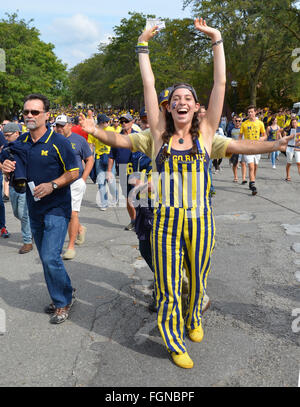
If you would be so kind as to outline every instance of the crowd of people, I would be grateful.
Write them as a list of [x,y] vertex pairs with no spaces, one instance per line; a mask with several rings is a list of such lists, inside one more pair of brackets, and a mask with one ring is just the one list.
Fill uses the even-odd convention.
[[[154,283],[153,299],[149,308],[156,312],[159,330],[174,363],[183,368],[193,368],[193,362],[187,351],[185,332],[194,343],[203,340],[202,315],[209,305],[206,285],[211,266],[210,260],[215,240],[215,232],[211,198],[215,194],[211,173],[220,171],[223,158],[229,157],[233,172],[233,182],[238,182],[238,167],[242,170],[242,184],[247,184],[247,166],[249,185],[252,196],[257,194],[256,178],[261,153],[269,153],[272,168],[276,170],[276,160],[280,152],[286,154],[286,181],[291,181],[290,168],[295,159],[300,176],[300,118],[293,112],[281,109],[277,112],[249,106],[246,113],[233,113],[229,120],[222,115],[226,81],[224,51],[220,32],[206,25],[203,19],[195,19],[195,29],[202,32],[211,39],[214,56],[214,84],[207,108],[200,104],[195,89],[187,83],[179,83],[161,91],[158,97],[154,85],[155,81],[150,62],[148,43],[157,32],[153,29],[145,30],[138,39],[137,51],[144,90],[145,106],[140,112],[111,110],[99,111],[92,109],[50,109],[49,99],[41,94],[31,94],[25,98],[21,120],[15,118],[2,121],[0,137],[0,168],[3,172],[0,184],[0,229],[2,238],[10,238],[5,217],[5,202],[11,202],[14,215],[21,223],[23,244],[18,253],[25,254],[33,250],[33,240],[42,262],[45,279],[52,302],[45,307],[45,312],[51,315],[50,322],[56,325],[65,321],[75,300],[75,292],[63,260],[72,260],[76,255],[76,246],[85,243],[87,229],[80,221],[79,215],[88,177],[97,185],[97,204],[101,212],[118,205],[123,194],[130,222],[124,230],[136,232],[141,254],[153,273]],[[183,316],[182,293],[184,274],[188,282],[188,298]],[[67,248],[63,254],[63,247],[67,233],[69,237]],[[117,187],[117,174],[121,191]]]

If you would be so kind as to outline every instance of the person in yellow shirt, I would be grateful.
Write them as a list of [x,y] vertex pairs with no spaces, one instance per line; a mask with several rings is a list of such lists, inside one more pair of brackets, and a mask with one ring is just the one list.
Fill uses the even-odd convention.
[[121,127],[119,119],[118,117],[114,117],[112,120],[112,125],[111,127],[115,130],[112,130],[118,133],[120,133],[122,129],[122,125]]
[[[263,122],[256,117],[257,110],[255,106],[252,105],[247,108],[248,119],[242,123],[239,138],[242,139],[244,135],[244,140],[262,141],[267,139],[265,128]],[[255,155],[245,155],[246,163],[248,164],[249,172],[249,188],[252,192],[252,196],[257,194],[257,189],[255,185],[256,176],[257,170],[261,155],[257,154]]]
[[277,123],[280,128],[283,128],[286,120],[286,117],[284,113],[282,108],[280,108],[276,117],[277,117]]

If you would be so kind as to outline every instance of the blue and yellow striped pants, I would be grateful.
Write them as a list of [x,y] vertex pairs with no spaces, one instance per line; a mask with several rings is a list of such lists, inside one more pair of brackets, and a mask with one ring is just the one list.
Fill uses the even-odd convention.
[[[186,352],[185,339],[185,328],[194,329],[201,325],[203,296],[205,292],[207,279],[210,269],[210,260],[215,240],[215,227],[213,215],[211,209],[203,209],[195,208],[189,209],[160,206],[154,210],[154,219],[152,235],[152,244],[153,264],[155,272],[155,287],[158,312],[158,326],[168,351],[181,354]],[[181,303],[183,273],[184,266],[189,282],[189,302],[186,316],[183,319]]]

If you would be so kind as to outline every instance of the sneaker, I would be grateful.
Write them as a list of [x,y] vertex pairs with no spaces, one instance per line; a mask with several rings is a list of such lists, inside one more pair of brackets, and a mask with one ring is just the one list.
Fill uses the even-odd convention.
[[254,185],[251,190],[252,191],[252,195],[256,195],[257,193],[257,189]]
[[31,244],[26,244],[26,243],[19,249],[18,253],[21,254],[25,254],[33,250],[33,245]]
[[255,186],[255,181],[250,181],[249,184],[249,188],[252,192],[252,195],[256,195],[257,193],[257,188]]
[[58,324],[63,323],[67,318],[68,320],[70,310],[74,302],[74,301],[68,305],[62,308],[56,308],[53,315],[50,319],[49,322],[52,324]]
[[[48,314],[54,314],[56,310],[56,308],[54,304],[52,303],[50,304],[44,308],[44,312]],[[76,289],[73,289],[71,303],[69,305],[69,311],[73,305],[74,304],[76,300],[76,296],[75,295]]]
[[135,222],[134,220],[130,222],[124,229],[124,230],[129,231],[134,231],[135,229]]
[[59,324],[64,322],[69,316],[69,310],[70,310],[69,306],[67,306],[65,307],[56,309],[53,315],[50,319],[50,323],[53,324]]
[[276,169],[276,165],[273,165],[272,168],[275,169]]
[[249,188],[252,192],[252,195],[256,195],[257,193],[257,189],[254,184],[254,183],[250,185],[249,184]]
[[198,343],[202,341],[204,336],[204,334],[202,326],[201,325],[195,329],[193,329],[189,330],[189,337],[193,342],[197,342]]
[[246,182],[248,181],[244,180],[242,181],[242,185],[244,185],[248,183]]
[[85,226],[82,226],[82,232],[77,235],[77,238],[75,242],[76,245],[81,245],[85,242],[85,238],[87,229]]
[[67,249],[62,258],[65,260],[71,260],[75,258],[76,254],[76,253],[75,249]]
[[187,352],[186,352],[182,354],[177,354],[174,352],[172,352],[171,355],[172,358],[174,363],[179,367],[188,369],[193,368],[194,364]]
[[0,234],[1,232],[1,237],[5,238],[9,238],[10,237],[10,233],[7,231],[6,227],[2,227],[1,231]]
[[99,210],[101,211],[105,211],[109,208],[107,207],[99,207]]

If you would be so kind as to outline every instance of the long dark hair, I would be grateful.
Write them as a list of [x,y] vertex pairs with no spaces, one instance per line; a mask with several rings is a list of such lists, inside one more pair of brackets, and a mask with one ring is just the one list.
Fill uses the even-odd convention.
[[[166,131],[162,134],[163,146],[163,154],[165,158],[169,155],[168,152],[168,145],[171,138],[175,132],[175,127],[173,118],[171,113],[166,110],[165,112],[166,126]],[[192,121],[190,131],[192,137],[193,145],[191,152],[192,156],[198,153],[197,143],[196,142],[199,136],[199,127],[198,112],[195,112]],[[198,103],[197,96],[195,91],[192,86],[186,83],[180,83],[174,85],[172,91],[169,96],[168,102],[170,105],[171,98],[175,89],[182,87],[186,88],[190,90],[194,98],[196,103]]]
[[290,122],[290,124],[288,130],[289,132],[292,128],[292,122],[295,121],[298,123],[298,122],[297,118],[292,118]]

